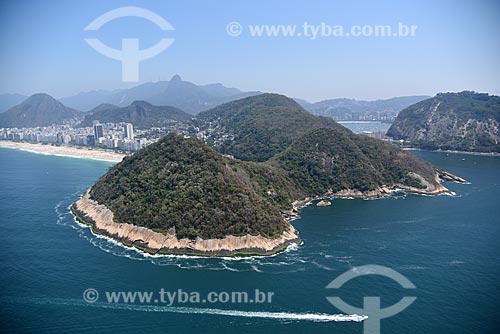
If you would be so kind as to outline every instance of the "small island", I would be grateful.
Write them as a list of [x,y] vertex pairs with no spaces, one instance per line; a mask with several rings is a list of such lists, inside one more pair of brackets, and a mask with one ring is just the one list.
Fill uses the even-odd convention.
[[398,190],[431,195],[449,192],[441,183],[442,179],[459,181],[452,175],[388,143],[353,133],[330,119],[309,114],[293,100],[278,94],[261,94],[225,104],[203,113],[194,121],[197,127],[206,128],[204,140],[189,136],[172,133],[116,164],[72,205],[72,210],[79,222],[90,226],[94,232],[151,254],[181,254],[203,256],[227,256],[272,255],[284,250],[290,245],[301,243],[299,234],[290,222],[296,217],[300,208],[314,200],[324,200],[322,205],[332,204],[325,199],[340,197],[381,197]]

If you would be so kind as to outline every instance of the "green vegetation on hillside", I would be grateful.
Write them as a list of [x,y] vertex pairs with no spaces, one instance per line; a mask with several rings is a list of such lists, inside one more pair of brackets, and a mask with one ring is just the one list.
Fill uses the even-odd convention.
[[308,131],[315,128],[325,127],[334,128],[341,132],[347,130],[331,119],[310,114],[294,101],[284,96],[276,94],[261,94],[225,104],[205,112],[200,113],[197,118],[197,125],[204,129],[210,129],[207,142],[216,147],[222,154],[228,154],[245,161],[265,161],[287,148],[293,141],[301,137]]
[[133,224],[166,231],[174,227],[178,237],[222,238],[227,235],[260,234],[271,237],[280,235],[287,226],[278,209],[256,192],[242,164],[223,157],[205,144],[194,138],[184,138],[180,135],[170,134],[157,143],[151,145],[111,168],[92,188],[91,197],[101,203],[105,204],[113,211],[118,222]]
[[436,149],[487,152],[500,152],[500,97],[466,91],[458,93],[441,93],[432,98],[413,105],[401,111],[392,126],[388,131],[387,135],[395,139],[402,139],[408,141],[414,146],[426,149]]
[[330,129],[323,128],[311,131],[302,138],[293,143],[290,147],[276,157],[277,163],[288,172],[290,176],[308,196],[320,196],[328,192],[335,192],[346,189],[354,189],[362,191],[371,191],[383,185],[401,184],[420,188],[424,188],[420,181],[409,176],[409,172],[414,172],[429,180],[433,180],[435,173],[434,168],[427,163],[391,145],[375,139],[346,132],[341,132]]
[[[111,168],[91,189],[91,198],[108,207],[114,214],[117,222],[134,224],[165,232],[173,228],[178,237],[211,239],[232,235],[240,236],[250,234],[271,237],[280,235],[288,226],[281,214],[284,210],[291,210],[293,201],[347,189],[363,191],[375,190],[379,187],[402,185],[425,188],[419,177],[435,187],[436,170],[431,165],[391,145],[378,140],[355,134],[331,120],[311,115],[302,110],[293,100],[274,94],[263,94],[223,105],[201,116],[196,125],[203,126],[217,135],[206,137],[219,152],[197,138],[172,134],[145,148]],[[221,138],[226,141],[233,135],[232,144],[216,145]],[[220,154],[227,153],[253,161],[245,161]],[[265,142],[271,144],[265,149]],[[220,127],[214,128],[215,121]]]
[[465,91],[458,93],[443,93],[437,94],[436,98],[443,102],[438,110],[446,112],[446,109],[453,110],[458,118],[463,121],[471,119],[483,120],[494,119],[500,122],[500,97],[491,95],[484,93],[477,93],[469,91]]
[[164,126],[173,121],[186,121],[190,120],[192,116],[175,107],[167,106],[155,106],[149,103],[142,101],[135,101],[130,105],[122,108],[109,105],[101,105],[85,116],[84,120],[81,122],[80,127],[87,127],[92,126],[93,121],[97,120],[102,123],[117,123],[121,122],[132,123],[135,127],[147,129],[153,127],[159,127]]

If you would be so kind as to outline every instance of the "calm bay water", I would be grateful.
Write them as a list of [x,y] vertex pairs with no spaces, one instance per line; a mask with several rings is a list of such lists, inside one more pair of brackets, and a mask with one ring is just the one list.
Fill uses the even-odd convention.
[[[113,333],[129,331],[152,333],[362,333],[362,323],[317,322],[291,319],[297,313],[340,313],[324,298],[335,294],[324,287],[337,276],[354,266],[377,264],[393,268],[407,277],[417,286],[415,303],[400,314],[382,321],[382,333],[498,333],[500,322],[498,317],[500,293],[500,158],[425,152],[414,153],[472,182],[468,185],[446,183],[457,195],[432,197],[409,195],[377,200],[334,200],[331,207],[307,207],[302,212],[302,219],[294,222],[304,241],[302,246],[271,258],[237,260],[188,258],[149,258],[92,235],[88,229],[77,226],[67,207],[112,164],[103,162],[41,155],[0,148],[0,244],[2,257],[0,263],[0,331],[32,333]],[[180,289],[205,293],[212,291],[271,291],[275,293],[272,304],[187,304],[174,307],[134,305],[107,305],[103,299],[104,291],[157,291],[162,288],[171,292]],[[337,294],[352,305],[362,306],[363,296],[381,296],[383,306],[390,306],[407,294],[389,279],[367,275],[347,283]],[[81,293],[91,287],[102,293],[100,301],[94,304],[84,303]],[[290,316],[277,319],[254,317],[256,312],[284,312]],[[207,309],[227,310],[225,315]]]
[[340,121],[342,122],[338,122],[345,127],[346,127],[355,133],[361,133],[365,131],[374,132],[382,132],[386,133],[390,127],[392,123],[386,123],[375,121]]

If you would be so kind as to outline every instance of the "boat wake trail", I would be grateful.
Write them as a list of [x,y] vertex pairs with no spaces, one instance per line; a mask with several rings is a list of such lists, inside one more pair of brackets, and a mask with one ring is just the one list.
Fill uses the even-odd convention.
[[277,312],[249,311],[230,310],[209,308],[181,307],[131,304],[98,302],[92,303],[88,303],[81,300],[75,299],[41,298],[15,298],[13,299],[3,299],[2,302],[27,304],[46,305],[55,305],[79,307],[89,307],[105,309],[128,310],[146,312],[159,312],[189,314],[200,314],[250,318],[257,318],[274,319],[282,321],[301,321],[324,322],[361,322],[369,318],[364,315],[356,315],[313,313],[299,313]]

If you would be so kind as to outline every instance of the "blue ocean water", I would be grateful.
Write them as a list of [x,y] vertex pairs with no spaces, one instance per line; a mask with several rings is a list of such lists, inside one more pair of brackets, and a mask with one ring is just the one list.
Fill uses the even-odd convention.
[[[416,301],[406,310],[381,322],[381,333],[425,333],[432,334],[461,333],[499,333],[500,289],[500,158],[427,152],[413,153],[470,181],[468,185],[445,183],[457,195],[432,197],[400,194],[391,198],[375,200],[334,200],[331,207],[306,207],[301,214],[302,218],[293,222],[305,244],[274,257],[239,260],[167,257],[158,258],[146,257],[91,234],[89,230],[76,224],[68,208],[75,199],[112,165],[104,162],[42,155],[0,148],[0,333],[104,333],[131,332],[160,333],[362,333],[362,323],[311,321],[312,316],[297,320],[299,314],[340,314],[325,298],[335,294],[351,304],[360,307],[364,296],[380,296],[384,307],[395,303],[408,293],[391,280],[376,276],[361,277],[347,283],[337,292],[325,288],[334,278],[353,267],[374,264],[390,267],[404,275],[416,285]],[[158,291],[162,288],[168,291],[210,292],[259,290],[274,293],[272,303],[252,304],[219,303],[207,305],[192,303],[174,305],[108,304],[104,301],[105,291]],[[88,288],[96,289],[100,294],[99,302],[86,304],[81,295]]]

